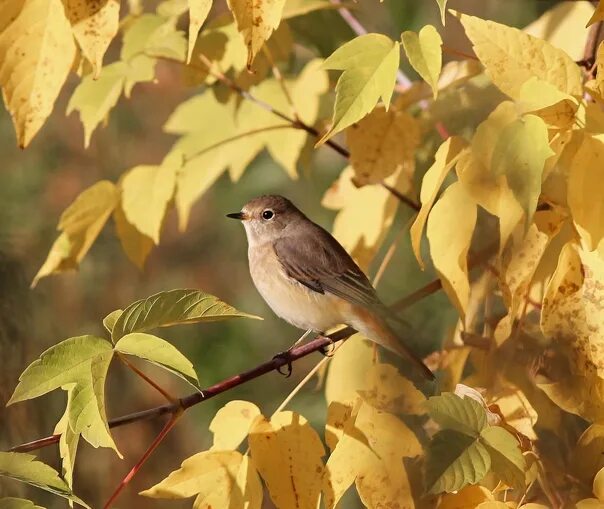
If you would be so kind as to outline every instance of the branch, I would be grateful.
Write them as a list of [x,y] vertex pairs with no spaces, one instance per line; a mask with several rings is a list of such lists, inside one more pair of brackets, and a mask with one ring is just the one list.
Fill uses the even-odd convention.
[[[276,371],[288,364],[288,360],[294,362],[313,353],[318,352],[338,342],[346,339],[356,332],[352,327],[346,327],[331,334],[319,337],[307,343],[292,348],[289,352],[289,359],[281,357],[276,357],[249,370],[225,379],[199,392],[193,393],[175,402],[118,417],[109,421],[109,427],[114,428],[168,414],[172,415],[189,408],[272,371]],[[390,306],[393,311],[400,312],[426,297],[435,293],[442,288],[441,280],[436,279]],[[47,437],[15,446],[8,452],[30,452],[59,442],[60,435],[52,435]],[[496,253],[497,247],[494,243],[472,257],[468,263],[468,270],[474,269],[486,263]]]
[[604,22],[600,21],[591,26],[586,42],[583,57],[577,64],[586,68],[588,76],[593,79],[594,75],[595,65],[598,45]]

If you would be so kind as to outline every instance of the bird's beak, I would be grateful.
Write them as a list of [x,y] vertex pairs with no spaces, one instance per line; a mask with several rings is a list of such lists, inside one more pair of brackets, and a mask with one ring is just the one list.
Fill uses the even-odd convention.
[[226,217],[241,220],[245,220],[248,218],[246,214],[243,212],[237,212],[235,213],[231,213],[226,215]]

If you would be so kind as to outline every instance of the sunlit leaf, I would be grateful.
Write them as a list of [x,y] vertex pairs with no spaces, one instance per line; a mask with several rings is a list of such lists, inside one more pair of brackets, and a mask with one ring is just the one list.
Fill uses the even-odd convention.
[[188,46],[187,53],[187,63],[191,62],[191,57],[196,40],[200,29],[207,17],[212,6],[212,0],[188,0],[189,10]]
[[236,21],[238,29],[241,34],[248,49],[247,66],[250,70],[253,61],[265,42],[279,25],[281,18],[285,0],[257,0],[253,1],[245,0],[227,0],[227,3]]
[[532,76],[521,87],[517,104],[520,113],[532,112],[543,120],[548,126],[562,129],[567,128],[574,122],[579,105],[578,101],[574,97],[564,93],[551,84]]
[[553,85],[561,91],[573,96],[580,96],[582,92],[582,77],[581,70],[567,54],[541,39],[536,38],[517,29],[494,22],[463,14],[458,14],[467,35],[471,41],[476,54],[485,67],[487,73],[495,85],[512,98],[518,98],[521,86],[529,79],[534,76]]
[[135,302],[126,308],[116,321],[111,335],[114,341],[130,333],[147,331],[155,328],[183,324],[217,321],[232,318],[242,317],[260,319],[256,316],[241,312],[211,295],[198,290],[188,289],[177,289],[158,293],[150,297]]
[[568,180],[568,204],[571,211],[575,226],[586,242],[587,247],[591,250],[596,249],[604,235],[604,194],[599,192],[601,183],[604,182],[604,136],[590,136],[586,134],[583,139],[579,149],[573,159]]
[[362,118],[373,109],[380,98],[388,109],[393,91],[400,57],[399,50],[399,43],[381,34],[367,34],[358,37],[340,47],[324,61],[324,68],[344,71],[338,80],[336,87],[336,98],[331,128],[323,136],[317,144],[323,143],[332,136]]
[[125,62],[116,62],[102,68],[99,75],[95,77],[91,74],[85,76],[75,90],[68,104],[66,114],[68,115],[74,111],[78,111],[84,128],[84,146],[88,147],[93,132],[100,123],[106,120],[112,108],[117,104],[125,83],[128,70]]
[[9,452],[0,452],[0,476],[8,477],[31,485],[60,496],[72,501],[84,507],[89,507],[86,503],[73,494],[71,490],[64,480],[60,478],[58,472],[51,467],[37,460],[35,456],[28,454]]
[[126,220],[142,234],[150,238],[158,245],[161,228],[168,204],[173,195],[176,179],[176,171],[178,162],[166,159],[160,166],[151,166],[145,165],[137,166],[128,171],[120,182],[121,196],[121,206]]
[[6,27],[0,34],[0,84],[5,106],[11,115],[16,132],[18,145],[24,149],[36,134],[52,111],[55,101],[71,69],[76,53],[76,47],[69,22],[66,17],[61,0],[28,0],[21,3],[22,9],[14,13],[4,4],[0,12],[0,26]]
[[[62,469],[63,477],[71,490],[73,488],[73,475],[80,434],[74,432],[69,422],[69,402],[65,412],[55,427],[54,434],[61,434],[59,441],[59,451],[62,462]],[[72,396],[68,391],[68,399]]]
[[129,222],[124,213],[122,206],[118,205],[115,209],[113,215],[117,235],[120,240],[122,247],[127,256],[139,269],[143,269],[147,258],[151,251],[154,245],[153,239],[142,233],[133,225]]
[[263,497],[262,487],[257,473],[251,460],[235,451],[204,451],[188,458],[182,464],[180,469],[174,471],[164,480],[139,494],[147,497],[165,499],[176,499],[187,498],[197,495],[193,507],[197,509],[232,508],[260,509]]
[[77,268],[99,234],[116,205],[118,198],[118,191],[114,184],[105,180],[101,180],[81,193],[69,207],[65,210],[61,216],[58,227],[63,233],[57,238],[50,251],[46,260],[34,278],[31,286],[35,286],[40,279],[51,274]]
[[42,507],[34,504],[32,501],[24,499],[11,497],[0,498],[0,508],[5,509],[45,509]]
[[75,0],[63,0],[66,14],[71,24],[74,36],[78,43],[85,58],[91,63],[94,77],[98,77],[101,71],[103,57],[111,41],[117,33],[119,25],[119,11],[120,5],[119,0],[102,0],[98,2]]
[[306,14],[318,10],[329,9],[333,9],[338,7],[326,0],[286,0],[283,10],[282,18],[287,19]]
[[210,424],[209,429],[214,435],[213,445],[211,450],[235,450],[247,436],[250,428],[255,419],[260,415],[260,411],[258,407],[252,403],[245,401],[235,400],[229,402],[217,412]]
[[103,325],[108,332],[111,333],[115,324],[115,323],[121,314],[122,314],[123,310],[119,309],[113,311],[103,318]]
[[271,498],[277,507],[287,507],[305,509],[315,509],[319,500],[324,466],[321,458],[324,454],[324,449],[320,439],[316,432],[302,416],[292,412],[287,411],[274,414],[270,421],[262,417],[256,420],[250,431],[248,438],[252,458],[269,491]]
[[364,185],[378,183],[402,168],[407,163],[411,165],[415,155],[415,151],[420,141],[420,129],[418,121],[406,112],[376,107],[371,113],[357,123],[347,129],[347,142],[350,152],[350,162],[355,172],[354,183],[360,187]]
[[106,447],[113,448],[119,454],[109,430],[105,409],[104,388],[108,368],[113,356],[112,344],[103,338],[87,335],[67,339],[50,348],[41,354],[40,358],[29,365],[21,375],[17,386],[8,404],[35,398],[56,389],[61,388],[69,392],[67,409],[70,426],[74,433],[80,434],[94,447]]
[[436,152],[434,162],[424,175],[422,182],[420,194],[421,204],[421,208],[415,220],[410,229],[411,241],[414,254],[423,271],[424,265],[421,255],[420,244],[423,231],[429,213],[433,205],[439,190],[447,174],[454,165],[461,150],[465,147],[465,143],[463,139],[458,137],[451,137],[444,141]]
[[[442,65],[442,52],[441,50],[442,40],[437,30],[431,25],[426,25],[417,33],[410,31],[404,31],[401,37],[403,45],[410,64],[424,80],[431,86],[434,98],[436,98],[438,90],[438,81]],[[443,15],[443,25],[444,23],[444,13]]]
[[476,485],[469,485],[455,493],[448,493],[443,495],[436,509],[475,509],[482,502],[494,500],[493,494],[487,488]]
[[[467,257],[477,217],[477,208],[471,197],[465,190],[461,183],[456,182],[447,189],[431,210],[427,223],[427,235],[430,246],[430,253],[435,267],[441,279],[445,291],[464,320],[470,290],[468,276]],[[455,228],[451,228],[451,224],[455,224]]]
[[181,377],[190,383],[193,381],[197,384],[200,384],[198,378],[192,363],[175,347],[166,341],[158,337],[149,334],[141,333],[130,333],[120,338],[115,345],[115,351],[134,356],[146,360],[163,368]]

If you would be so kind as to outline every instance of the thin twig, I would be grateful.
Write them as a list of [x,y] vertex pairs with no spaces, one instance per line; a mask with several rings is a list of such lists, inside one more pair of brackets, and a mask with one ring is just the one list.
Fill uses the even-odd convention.
[[179,411],[175,411],[140,459],[132,468],[119,484],[104,506],[104,509],[109,509],[118,496],[141,468],[150,456],[177,422],[182,413],[182,409]]
[[395,188],[389,185],[384,182],[381,182],[381,185],[398,199],[405,204],[410,208],[418,212],[422,207],[416,202],[410,198],[406,196],[400,192]]
[[463,58],[471,60],[479,61],[479,59],[474,55],[452,48],[449,47],[445,45],[441,45],[443,53],[448,53],[453,55],[460,56]]
[[281,72],[276,64],[272,54],[267,44],[263,45],[263,51],[268,61],[271,66],[272,72],[275,78],[279,84],[286,99],[293,112],[295,119],[299,121],[299,116],[290,93]]

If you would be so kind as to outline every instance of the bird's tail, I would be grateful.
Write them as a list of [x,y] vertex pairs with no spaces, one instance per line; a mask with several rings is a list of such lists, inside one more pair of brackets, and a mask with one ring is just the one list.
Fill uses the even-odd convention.
[[351,325],[369,339],[404,358],[409,359],[415,365],[425,378],[432,381],[435,377],[431,370],[427,367],[419,357],[411,351],[404,341],[400,334],[394,331],[402,328],[409,329],[409,326],[401,319],[384,306],[384,307],[376,311],[363,310],[359,314],[359,320],[355,323]]

